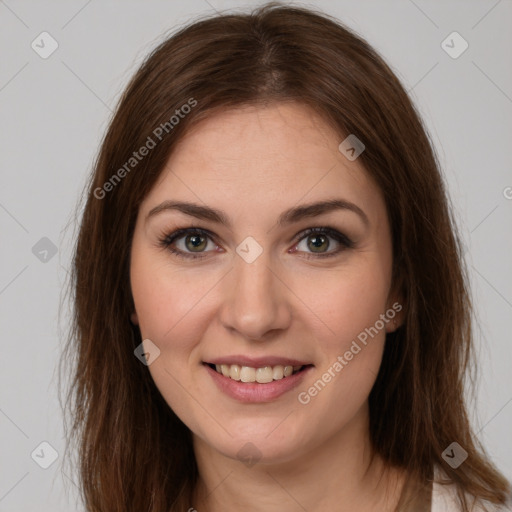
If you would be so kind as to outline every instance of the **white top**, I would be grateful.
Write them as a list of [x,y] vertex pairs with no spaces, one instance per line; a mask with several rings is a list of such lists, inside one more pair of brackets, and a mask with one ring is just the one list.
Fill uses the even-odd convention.
[[[447,485],[442,485],[435,482],[434,481],[432,493],[432,503],[431,512],[460,512],[460,507],[457,503],[457,496],[455,484]],[[488,502],[484,503],[488,512],[512,512],[512,497],[510,497],[507,505],[501,506],[495,505]],[[485,512],[485,510],[481,507],[474,507],[471,512]]]

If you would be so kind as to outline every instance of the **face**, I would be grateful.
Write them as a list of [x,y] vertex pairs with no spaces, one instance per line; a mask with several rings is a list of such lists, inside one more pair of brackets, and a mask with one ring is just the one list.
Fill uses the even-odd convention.
[[358,159],[351,161],[337,148],[343,140],[308,107],[293,103],[264,107],[246,107],[228,111],[201,122],[179,142],[159,179],[140,207],[133,238],[130,273],[135,309],[132,319],[140,328],[146,352],[151,353],[148,368],[162,396],[200,442],[231,458],[242,458],[252,449],[263,462],[292,460],[356,425],[365,428],[367,416],[367,400],[380,366],[386,333],[396,329],[392,319],[400,321],[398,298],[391,295],[392,245],[384,199]]

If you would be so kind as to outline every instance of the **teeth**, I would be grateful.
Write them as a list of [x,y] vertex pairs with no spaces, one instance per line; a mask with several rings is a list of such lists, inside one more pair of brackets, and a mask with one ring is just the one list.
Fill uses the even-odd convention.
[[280,365],[278,365],[273,368],[273,379],[275,380],[279,380],[283,378],[284,376],[284,367]]
[[273,381],[273,371],[272,367],[268,366],[262,368],[258,368],[256,371],[256,381],[259,383],[268,383]]
[[255,382],[256,380],[256,371],[254,368],[242,366],[240,372],[240,377],[242,382]]
[[241,367],[238,365],[231,365],[230,371],[230,375],[229,375],[233,380],[240,381],[241,379]]
[[234,380],[247,383],[256,382],[263,384],[272,382],[274,380],[280,380],[287,377],[300,370],[303,366],[284,366],[280,365],[255,368],[251,367],[236,365],[223,365],[215,365],[216,371],[221,374]]

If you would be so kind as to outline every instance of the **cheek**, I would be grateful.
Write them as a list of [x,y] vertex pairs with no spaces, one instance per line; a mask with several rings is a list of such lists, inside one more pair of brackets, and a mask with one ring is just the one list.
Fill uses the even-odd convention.
[[305,301],[323,325],[322,331],[326,334],[324,339],[327,343],[325,347],[330,354],[333,350],[340,351],[361,333],[372,326],[378,321],[381,314],[385,313],[387,296],[389,288],[388,274],[377,264],[366,264],[344,271],[328,273],[320,279],[315,279],[315,287],[310,286],[311,281],[306,279],[300,292],[302,297],[308,297]]
[[140,256],[133,256],[130,270],[132,293],[139,322],[139,326],[143,337],[152,339],[161,349],[167,349],[172,345],[173,349],[177,350],[188,344],[187,338],[191,338],[190,331],[196,324],[191,322],[191,318],[197,319],[198,312],[202,310],[205,297],[215,283],[214,277],[203,276],[199,279],[189,272],[176,270],[163,263],[155,262],[155,258]]
[[[389,277],[381,262],[375,260],[347,270],[334,273],[318,281],[313,293],[309,290],[309,302],[314,313],[321,321],[322,327],[316,330],[316,338],[322,357],[318,370],[317,379],[309,389],[303,389],[315,402],[314,407],[330,409],[334,416],[347,419],[359,409],[366,399],[372,387],[380,367],[386,336],[386,323],[381,317],[386,311],[386,303],[389,286]],[[332,404],[343,404],[342,408],[331,410]]]
[[193,411],[190,406],[190,397],[183,389],[190,389],[190,363],[201,338],[205,320],[207,316],[205,297],[216,281],[213,277],[202,276],[199,280],[193,273],[176,270],[152,257],[139,253],[133,255],[130,272],[132,293],[142,338],[151,340],[160,350],[160,355],[147,367],[154,382],[167,403],[180,418],[185,418],[188,424],[194,424]]

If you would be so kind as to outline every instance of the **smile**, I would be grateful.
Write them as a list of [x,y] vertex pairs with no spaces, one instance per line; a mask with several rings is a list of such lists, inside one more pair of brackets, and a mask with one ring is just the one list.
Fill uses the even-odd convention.
[[[314,364],[300,364],[301,361],[284,360],[280,358],[253,359],[235,356],[212,362],[203,362],[202,366],[205,368],[218,389],[224,394],[240,402],[249,403],[259,403],[270,402],[299,386],[308,373],[314,369]],[[280,363],[292,363],[290,364],[278,364]]]
[[236,381],[240,381],[246,383],[252,383],[256,382],[262,384],[268,383],[286,378],[302,370],[305,365],[292,366],[288,365],[286,366],[280,365],[257,367],[243,366],[236,364],[215,364],[208,365],[224,376]]

